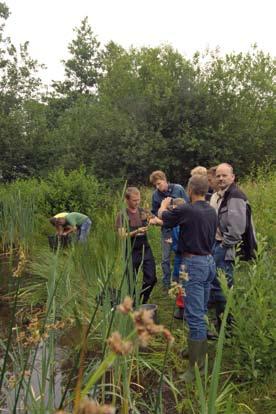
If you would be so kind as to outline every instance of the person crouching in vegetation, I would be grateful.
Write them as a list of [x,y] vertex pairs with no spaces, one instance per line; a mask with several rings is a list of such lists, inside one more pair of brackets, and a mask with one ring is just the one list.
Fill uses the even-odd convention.
[[205,200],[205,195],[208,189],[208,181],[206,176],[194,175],[189,179],[188,186],[188,194],[192,204],[186,204],[169,211],[169,206],[171,202],[170,196],[162,201],[158,214],[159,218],[163,220],[164,227],[172,228],[178,225],[180,226],[180,231],[178,249],[182,256],[182,265],[184,265],[187,275],[183,285],[185,292],[185,316],[189,327],[188,348],[189,366],[188,370],[184,373],[183,378],[187,383],[195,379],[194,367],[196,362],[201,373],[204,373],[204,366],[207,349],[207,328],[205,319],[207,312],[207,305],[209,298],[211,283],[215,276],[215,263],[212,254],[211,254],[217,228],[217,217],[215,209],[210,206]]
[[50,220],[49,220],[52,225],[55,226],[56,230],[56,234],[60,236],[61,235],[62,235],[64,231],[64,227],[60,224],[59,223],[58,219],[66,217],[68,214],[68,212],[60,212],[62,213],[57,213],[57,214],[50,218]]
[[[123,238],[129,236],[131,241],[131,254],[134,278],[133,283],[134,287],[134,291],[128,293],[132,296],[135,294],[135,287],[137,274],[141,265],[142,266],[143,276],[143,282],[141,294],[142,303],[147,303],[153,288],[157,280],[156,277],[156,271],[155,262],[150,245],[149,244],[147,236],[148,225],[146,212],[140,207],[139,208],[141,198],[140,195],[140,191],[135,187],[127,187],[125,194],[126,210],[119,213],[116,219],[116,226],[119,236]],[[129,290],[130,289],[130,282],[129,285]]]
[[90,230],[92,222],[89,217],[81,213],[76,212],[67,213],[64,217],[54,217],[49,220],[56,228],[58,236],[64,236],[68,235],[72,233],[76,233],[78,242],[83,242],[87,240]]

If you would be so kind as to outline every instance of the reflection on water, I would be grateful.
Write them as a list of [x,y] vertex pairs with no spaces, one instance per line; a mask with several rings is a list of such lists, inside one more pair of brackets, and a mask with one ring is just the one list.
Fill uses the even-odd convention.
[[[34,346],[28,357],[26,348],[22,352],[15,340],[15,335],[13,335],[13,341],[10,351],[10,357],[6,368],[6,372],[0,398],[0,412],[7,413],[17,412],[16,413],[36,412],[38,406],[45,408],[45,412],[53,412],[53,409],[59,406],[62,396],[62,381],[64,381],[62,367],[68,353],[66,345],[63,340],[62,346],[58,345],[53,345],[48,339],[47,343],[41,340],[36,351]],[[16,266],[16,260],[12,260],[11,257],[2,255],[0,258],[0,275],[1,279],[0,288],[0,339],[2,339],[6,344],[12,320],[13,301],[16,283],[16,278],[12,277],[14,267]],[[14,411],[15,402],[18,391],[18,385],[22,376],[23,367],[26,367],[24,378],[19,394],[16,411]],[[16,318],[15,324],[18,328],[18,332],[22,330],[21,310],[17,308],[17,315],[21,316]],[[5,350],[2,346],[0,349],[0,367],[2,366]],[[29,383],[31,392],[29,392],[27,401],[25,401],[25,395]],[[28,362],[25,366],[25,361],[28,358]],[[33,364],[33,369],[31,373],[30,370]]]
[[[44,412],[52,412],[53,409],[59,406],[62,396],[62,381],[63,377],[62,370],[62,362],[65,357],[65,350],[57,346],[52,354],[48,344],[47,346],[44,341],[41,341],[38,346],[36,355],[34,351],[29,358],[29,366],[34,366],[30,377],[30,371],[26,371],[17,403],[16,413],[26,413],[26,406],[29,413],[37,412],[38,405],[46,411]],[[18,391],[18,385],[8,387],[7,384],[11,385],[11,379],[13,376],[11,372],[9,379],[2,391],[4,395],[3,405],[4,405],[2,412],[13,412]],[[28,397],[25,402],[26,389],[30,386],[31,392],[28,393]]]
[[0,338],[4,339],[7,335],[10,323],[11,317],[11,304],[7,298],[10,293],[14,290],[15,283],[14,282],[14,278],[11,277],[12,273],[13,266],[13,262],[10,256],[5,255],[1,254],[0,257]]

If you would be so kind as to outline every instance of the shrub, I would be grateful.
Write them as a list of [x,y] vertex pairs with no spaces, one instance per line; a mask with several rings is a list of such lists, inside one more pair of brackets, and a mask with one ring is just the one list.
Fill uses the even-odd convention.
[[63,169],[59,169],[49,174],[45,181],[46,182],[45,195],[45,203],[43,207],[43,213],[49,217],[61,211],[77,211],[93,217],[94,213],[94,210],[100,207],[102,201],[103,195],[101,195],[101,186],[95,177],[91,175],[87,175],[84,168],[80,168],[79,170],[74,170],[66,174]]

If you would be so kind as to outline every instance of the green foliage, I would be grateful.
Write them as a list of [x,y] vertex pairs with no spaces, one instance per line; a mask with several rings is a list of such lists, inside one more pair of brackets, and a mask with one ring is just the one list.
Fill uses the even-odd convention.
[[[77,329],[89,325],[86,333],[78,345],[80,350],[89,343],[94,354],[84,365],[83,394],[92,386],[95,394],[122,402],[126,412],[128,406],[136,412],[160,412],[167,410],[165,398],[161,398],[163,386],[167,386],[165,397],[171,392],[175,403],[173,410],[212,413],[253,412],[239,394],[239,390],[226,381],[222,387],[219,383],[223,331],[220,337],[212,376],[209,381],[207,371],[203,382],[197,377],[197,390],[184,392],[177,382],[177,375],[186,363],[179,360],[179,351],[185,340],[183,325],[175,329],[178,345],[168,353],[157,341],[145,355],[119,359],[114,364],[112,377],[109,370],[102,378],[102,384],[97,384],[108,365],[106,340],[113,330],[119,330],[125,336],[129,334],[129,324],[114,312],[114,300],[118,301],[127,294],[126,269],[131,273],[129,262],[125,256],[124,243],[119,241],[114,230],[115,204],[119,207],[121,202],[113,190],[127,180],[131,183],[146,183],[150,172],[155,169],[164,169],[171,180],[185,182],[191,168],[197,164],[212,165],[222,161],[231,162],[240,176],[250,172],[252,177],[242,185],[252,204],[255,223],[259,233],[259,254],[257,260],[249,264],[237,264],[232,311],[235,320],[234,335],[224,350],[223,366],[232,371],[234,380],[268,380],[276,368],[275,281],[275,208],[276,176],[273,167],[276,152],[275,59],[254,47],[247,53],[233,53],[222,56],[216,51],[207,52],[205,56],[195,55],[192,60],[187,60],[170,46],[134,48],[127,50],[111,41],[101,49],[87,19],[83,20],[69,46],[70,57],[65,63],[65,81],[54,83],[55,91],[41,100],[41,83],[37,75],[40,65],[30,57],[26,41],[17,50],[11,40],[4,35],[4,24],[9,15],[8,6],[0,2],[0,115],[1,177],[12,184],[0,185],[0,228],[2,248],[20,246],[21,262],[26,261],[24,253],[31,252],[27,269],[32,274],[24,280],[24,287],[17,298],[23,306],[46,303],[44,325],[60,317],[73,319]],[[48,222],[49,216],[64,210],[85,212],[93,219],[93,225],[89,242],[83,250],[79,245],[54,255],[47,249],[44,234],[52,229]],[[46,403],[54,412],[52,401],[45,402],[45,377],[54,382],[56,332],[51,332],[44,344],[44,368],[51,367],[51,372],[41,371],[42,398],[36,400],[31,394],[30,381],[24,377],[28,362],[22,348],[17,357],[11,353],[11,337],[7,342],[4,367],[16,362],[14,369],[18,374],[14,394],[19,398],[22,389],[34,412],[44,412]],[[161,295],[157,286],[152,299],[161,305],[159,315],[162,321],[171,322],[173,303]],[[160,263],[159,229],[150,229],[149,236],[156,258]],[[76,378],[81,353],[75,353],[76,359],[71,378]],[[72,384],[68,378],[68,389],[64,391],[64,400],[71,401],[70,388]],[[1,385],[7,385],[4,369],[1,375]],[[253,397],[249,405],[260,407]],[[35,362],[36,348],[29,354]],[[15,332],[11,318],[10,336]],[[275,402],[269,400],[270,413]],[[99,178],[107,180],[103,186]],[[190,399],[199,401],[191,404]]]
[[93,176],[87,174],[84,168],[72,171],[66,174],[64,170],[60,169],[49,174],[45,181],[46,185],[44,198],[45,202],[43,209],[43,213],[47,214],[49,217],[52,215],[62,211],[70,211],[68,212],[76,211],[93,216],[96,208],[100,207],[103,197],[101,194],[101,188],[97,179]]
[[8,18],[10,13],[9,12],[8,6],[4,2],[0,2],[0,17],[4,19],[7,19]]
[[248,196],[252,205],[254,212],[254,221],[261,236],[266,238],[269,248],[274,251],[276,244],[276,231],[275,233],[276,223],[275,219],[276,215],[276,204],[275,200],[276,188],[276,172],[275,167],[269,161],[264,165],[252,169],[252,175],[247,181],[243,182],[243,188]]
[[[273,162],[275,125],[275,90],[273,81],[275,74],[275,59],[254,48],[248,54],[228,54],[224,58],[215,52],[210,52],[204,57],[196,56],[193,61],[187,61],[179,53],[168,46],[126,50],[111,41],[103,50],[101,61],[102,75],[98,80],[97,99],[76,100],[69,111],[65,111],[59,118],[59,124],[55,131],[56,143],[60,140],[67,142],[65,147],[70,149],[64,162],[70,168],[76,168],[79,162],[94,166],[98,176],[110,179],[114,174],[126,176],[131,182],[147,182],[148,172],[158,168],[165,169],[171,179],[176,179],[183,182],[187,177],[191,168],[197,164],[212,165],[222,161],[232,162],[238,175],[243,175],[251,170],[252,162],[263,163],[265,155],[270,155]],[[72,153],[78,153],[78,158],[72,158]],[[85,154],[82,149],[88,150]]]
[[[119,240],[114,229],[115,214],[121,207],[122,199],[112,193],[113,204],[108,203],[108,209],[95,210],[95,221],[87,246],[76,245],[69,249],[53,253],[46,249],[46,241],[28,246],[30,254],[26,270],[29,275],[22,277],[17,301],[22,313],[26,309],[33,311],[38,305],[46,304],[41,315],[39,334],[47,333],[42,344],[44,365],[39,369],[42,398],[34,398],[29,378],[24,376],[24,371],[33,370],[32,363],[37,363],[38,348],[32,346],[28,356],[19,343],[15,353],[11,339],[6,342],[4,363],[18,373],[14,390],[19,399],[24,395],[30,412],[44,412],[47,405],[52,406],[53,402],[46,398],[47,391],[46,382],[52,383],[55,378],[55,365],[59,360],[55,357],[60,333],[54,329],[48,332],[47,324],[62,320],[72,322],[74,327],[64,333],[62,340],[72,348],[70,356],[72,364],[64,381],[68,386],[63,392],[63,407],[67,409],[74,397],[70,390],[74,388],[80,362],[84,369],[82,380],[82,395],[89,391],[103,400],[110,398],[115,405],[132,408],[137,413],[173,412],[230,414],[235,413],[254,413],[254,409],[269,413],[273,411],[275,404],[273,399],[274,387],[273,371],[276,365],[275,290],[275,261],[273,255],[273,218],[265,205],[273,206],[274,193],[269,192],[267,188],[274,188],[275,174],[260,171],[254,184],[248,181],[242,185],[249,193],[257,229],[268,233],[269,244],[259,235],[259,254],[257,260],[249,264],[237,263],[234,289],[229,292],[230,297],[223,320],[214,363],[212,345],[209,344],[208,368],[202,380],[197,374],[197,384],[184,388],[178,377],[187,363],[179,356],[186,339],[187,332],[183,322],[173,320],[174,301],[163,294],[158,286],[154,289],[152,300],[158,304],[158,319],[175,333],[175,346],[169,350],[157,339],[145,350],[135,350],[132,356],[115,358],[109,354],[106,341],[113,331],[118,330],[125,339],[131,333],[133,327],[126,317],[114,312],[114,303],[127,295],[126,269],[130,266],[124,251],[125,243]],[[0,187],[1,199],[13,214],[11,221],[18,218],[24,222],[17,237],[26,240],[34,235],[31,225],[39,205],[40,218],[47,221],[50,206],[45,204],[45,198],[50,188],[60,182],[69,190],[75,183],[88,185],[88,177],[84,170],[75,171],[75,175],[66,174],[62,169],[44,180],[19,180],[11,184]],[[149,237],[157,262],[161,262],[159,228],[150,228]],[[226,345],[223,349],[224,330],[229,306],[235,322],[232,339],[226,339]],[[4,400],[9,376],[2,372],[4,396],[0,396],[0,402]],[[255,380],[254,394],[249,391],[247,380]],[[90,349],[89,357],[82,361],[81,354],[86,347]],[[146,207],[151,191],[143,191]],[[261,379],[266,385],[262,385],[263,393],[257,390],[257,384]],[[34,203],[35,210],[29,210],[28,200]],[[10,334],[16,335],[18,331],[11,326]],[[263,196],[266,204],[260,204]],[[256,210],[260,205],[264,212]],[[105,370],[112,361],[113,366]]]
[[[4,22],[0,27],[0,131],[0,145],[1,149],[0,172],[1,178],[9,180],[33,173],[35,170],[27,170],[31,166],[29,161],[33,158],[34,154],[29,152],[33,147],[29,145],[29,136],[27,132],[28,128],[28,123],[25,114],[24,102],[34,99],[38,100],[41,94],[39,90],[41,86],[41,81],[37,73],[43,66],[29,56],[29,45],[27,41],[16,48],[9,37],[4,37]],[[4,3],[0,3],[0,18],[7,19],[9,12],[7,7]],[[35,141],[36,148],[38,148],[39,141]]]
[[275,287],[276,270],[275,269],[275,260],[268,255],[263,249],[268,247],[259,238],[259,246],[260,252],[256,261],[240,268],[236,275],[236,282],[235,295],[233,309],[233,314],[235,322],[234,334],[232,339],[231,356],[238,373],[241,377],[245,377],[255,380],[268,375],[276,370],[276,327],[274,315],[276,310]]
[[[54,168],[63,167],[67,170],[78,169],[82,164],[95,172],[97,178],[113,180],[114,176],[122,177],[132,183],[147,183],[149,173],[155,169],[164,169],[171,180],[186,183],[191,168],[198,164],[209,166],[224,161],[233,163],[235,172],[242,176],[249,173],[254,165],[265,165],[267,156],[274,164],[276,150],[274,137],[276,132],[275,93],[275,58],[261,51],[255,46],[247,53],[232,53],[222,56],[216,51],[208,51],[202,56],[198,53],[189,61],[169,45],[125,49],[112,41],[104,46],[100,45],[86,17],[74,31],[74,38],[68,45],[69,57],[64,63],[65,80],[53,82],[54,90],[41,98],[41,82],[37,75],[41,65],[29,55],[27,41],[17,50],[10,39],[4,37],[4,22],[0,29],[0,140],[2,153],[0,168],[4,181],[29,176],[44,176]],[[3,2],[1,15],[3,21],[8,18],[8,9]]]
[[35,213],[36,205],[33,197],[26,197],[19,189],[13,188],[10,192],[5,188],[1,188],[0,217],[0,231],[2,247],[3,251],[8,247],[13,248],[21,245],[28,246],[32,238],[31,236],[35,229]]
[[9,245],[34,242],[53,231],[52,227],[49,223],[48,219],[59,212],[66,211],[70,212],[77,211],[88,215],[92,220],[94,227],[95,223],[95,217],[99,215],[98,212],[110,205],[114,202],[114,193],[112,198],[107,192],[107,186],[102,184],[92,175],[87,174],[84,168],[67,173],[62,169],[58,169],[50,174],[44,179],[19,179],[9,184],[4,184],[0,185],[0,194],[1,198],[0,207],[0,219],[1,239],[3,246]]
[[234,301],[232,311],[235,323],[234,332],[229,358],[237,371],[238,376],[257,380],[262,377],[267,376],[275,371],[276,361],[276,325],[274,315],[276,310],[275,287],[276,270],[274,253],[276,240],[275,235],[275,191],[276,175],[270,165],[265,168],[259,168],[253,180],[245,182],[242,187],[248,195],[253,208],[253,218],[258,232],[257,236],[258,242],[258,256],[256,260],[248,263],[238,263],[235,275]]
[[71,94],[76,97],[78,94],[95,92],[95,87],[97,86],[97,82],[100,75],[100,53],[99,48],[100,44],[97,40],[88,22],[88,18],[87,17],[82,20],[79,28],[75,28],[76,38],[69,44],[68,49],[70,57],[67,61],[63,61],[65,68],[65,80],[61,82],[54,82],[53,85],[58,93],[67,96]]

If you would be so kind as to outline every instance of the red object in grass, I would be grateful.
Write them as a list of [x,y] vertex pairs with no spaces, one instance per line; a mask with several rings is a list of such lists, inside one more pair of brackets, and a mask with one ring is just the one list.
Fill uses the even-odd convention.
[[186,307],[185,306],[184,297],[182,293],[181,294],[181,289],[179,289],[179,292],[176,298],[176,303],[177,307],[182,308]]

